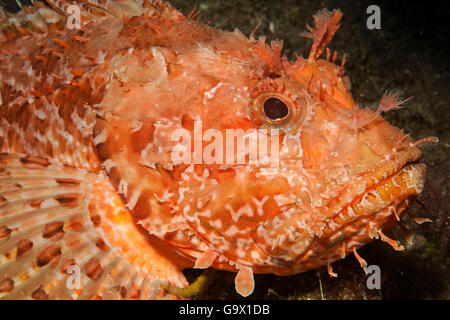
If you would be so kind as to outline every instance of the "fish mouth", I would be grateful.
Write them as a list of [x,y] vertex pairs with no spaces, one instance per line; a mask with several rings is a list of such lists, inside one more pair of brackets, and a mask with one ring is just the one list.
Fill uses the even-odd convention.
[[330,231],[343,228],[349,225],[353,225],[356,220],[360,220],[364,218],[371,218],[367,220],[373,222],[370,226],[369,234],[372,238],[377,232],[385,227],[379,216],[383,216],[387,218],[390,216],[400,220],[402,211],[408,206],[408,199],[421,193],[423,186],[425,177],[426,167],[423,163],[409,163],[403,167],[398,171],[367,189],[363,194],[357,197],[349,204],[344,207],[336,214],[332,218],[327,227]]
[[[398,202],[411,196],[417,195],[422,192],[425,178],[426,168],[424,164],[419,162],[422,153],[416,146],[405,151],[386,156],[378,165],[365,173],[354,179],[349,186],[342,191],[338,196],[333,198],[327,205],[327,216],[335,219],[336,223],[343,225],[358,217],[372,214],[377,212]],[[346,212],[350,215],[348,217],[344,216]]]
[[[414,147],[406,151],[400,152],[387,158],[374,168],[365,174],[359,177],[328,204],[328,212],[329,218],[321,236],[317,238],[314,244],[321,246],[324,251],[330,253],[327,260],[337,260],[338,256],[342,257],[351,252],[354,246],[358,248],[378,237],[380,231],[390,229],[402,216],[403,211],[409,206],[408,200],[422,192],[426,173],[426,165],[419,162],[422,153],[418,148]],[[309,255],[305,252],[296,260],[300,262]],[[338,244],[340,253],[336,255]]]
[[343,258],[358,248],[379,237],[381,232],[388,230],[398,222],[409,204],[408,200],[422,192],[426,173],[426,166],[418,161],[421,156],[421,152],[418,148],[414,147],[387,157],[374,168],[358,177],[339,194],[328,203],[326,213],[328,217],[320,235],[317,235],[310,245],[291,264],[292,271],[296,273],[306,271]]

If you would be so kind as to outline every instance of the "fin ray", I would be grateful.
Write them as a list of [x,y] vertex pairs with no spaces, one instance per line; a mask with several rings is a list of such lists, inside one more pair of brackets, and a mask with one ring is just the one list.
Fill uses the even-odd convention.
[[[186,286],[187,282],[177,265],[151,246],[133,223],[133,219],[104,175],[92,173],[39,158],[32,158],[16,154],[0,154],[0,228],[4,231],[0,240],[0,282],[13,283],[0,293],[0,299],[62,299],[112,298],[116,299],[133,298],[176,298],[161,288],[162,283],[170,283],[177,286]],[[79,277],[80,288],[68,288],[68,279],[74,276]],[[78,270],[76,275],[66,271],[68,266],[75,266]],[[134,246],[136,250],[128,250]]]

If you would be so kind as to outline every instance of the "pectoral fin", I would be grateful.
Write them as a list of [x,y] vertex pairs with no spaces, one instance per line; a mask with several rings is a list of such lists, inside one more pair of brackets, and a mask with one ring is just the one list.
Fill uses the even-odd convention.
[[113,299],[144,299],[177,298],[163,290],[163,285],[170,284],[181,288],[188,284],[181,272],[181,268],[171,256],[162,254],[168,248],[158,248],[158,244],[140,231],[123,203],[110,184],[105,175],[90,173],[86,171],[58,164],[45,159],[14,154],[0,154],[0,299],[88,299],[92,298]]

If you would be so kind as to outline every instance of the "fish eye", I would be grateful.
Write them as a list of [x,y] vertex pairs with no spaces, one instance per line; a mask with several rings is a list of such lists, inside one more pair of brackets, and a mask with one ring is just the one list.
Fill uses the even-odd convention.
[[267,99],[264,103],[263,108],[264,113],[268,119],[273,120],[277,120],[285,118],[288,114],[289,113],[289,109],[287,105],[281,100],[277,98],[272,97]]
[[302,127],[310,108],[308,101],[308,94],[298,89],[298,85],[292,81],[286,78],[281,77],[277,79],[265,79],[256,83],[254,87],[250,89],[249,110],[250,111],[249,118],[256,127],[262,128],[279,129],[285,132],[297,132]]

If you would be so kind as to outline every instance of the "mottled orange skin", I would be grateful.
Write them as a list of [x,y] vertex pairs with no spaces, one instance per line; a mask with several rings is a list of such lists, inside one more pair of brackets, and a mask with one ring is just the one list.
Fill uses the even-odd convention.
[[[125,10],[126,17],[109,15],[86,22],[81,30],[69,30],[57,25],[58,32],[17,37],[9,35],[2,46],[0,73],[2,105],[0,115],[2,134],[1,151],[35,155],[94,172],[104,172],[122,198],[115,207],[133,216],[118,220],[111,215],[111,224],[122,224],[130,233],[123,238],[115,239],[116,246],[126,246],[127,239],[139,239],[141,227],[199,266],[241,271],[237,279],[237,288],[246,295],[252,290],[247,282],[252,273],[294,274],[334,262],[377,237],[379,231],[390,228],[395,222],[394,208],[399,216],[407,206],[407,198],[421,192],[425,169],[424,165],[407,165],[420,157],[420,152],[402,132],[371,111],[360,109],[352,99],[349,82],[339,65],[318,58],[338,27],[340,12],[329,13],[322,11],[315,18],[315,27],[312,31],[313,48],[308,59],[300,57],[293,63],[281,55],[282,42],[273,42],[270,46],[262,39],[247,38],[238,31],[228,32],[210,28],[185,17],[167,4],[146,1],[143,8]],[[284,97],[290,101],[289,107],[301,116],[278,127],[281,155],[279,168],[256,165],[189,165],[173,163],[169,155],[175,144],[169,134],[180,127],[194,133],[194,120],[202,120],[203,129],[213,128],[218,130],[270,128],[258,110],[258,97],[272,94]],[[152,251],[152,243],[132,240],[136,245],[128,250],[138,257]],[[186,267],[185,263],[172,258],[171,266]],[[328,38],[323,36],[323,30],[328,30]]]

